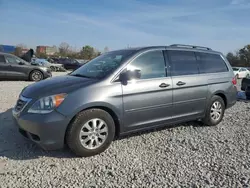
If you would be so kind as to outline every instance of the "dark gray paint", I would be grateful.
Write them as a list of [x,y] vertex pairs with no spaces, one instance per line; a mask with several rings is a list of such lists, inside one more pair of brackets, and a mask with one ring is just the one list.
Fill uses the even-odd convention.
[[13,57],[15,58],[16,56],[9,54],[0,52],[0,56],[4,56],[5,60],[4,62],[0,62],[0,78],[2,79],[21,80],[29,80],[30,74],[32,71],[37,70],[38,70],[43,73],[44,78],[48,78],[51,77],[51,72],[46,71],[44,68],[38,66],[34,66],[27,62],[26,63],[23,59],[24,64],[11,63],[7,63],[6,58],[7,57]]
[[[226,59],[218,52],[202,50],[171,47],[149,47],[147,48],[138,48],[130,58],[125,60],[122,64],[113,74],[102,80],[89,79],[70,76],[55,77],[29,86],[22,92],[22,95],[32,100],[20,114],[13,113],[16,120],[20,127],[41,137],[39,144],[46,148],[51,149],[61,148],[64,142],[64,136],[68,125],[74,116],[81,111],[90,108],[101,108],[113,112],[118,120],[117,127],[121,134],[125,134],[130,132],[163,125],[197,119],[203,117],[208,103],[211,98],[214,94],[224,95],[226,99],[227,107],[234,105],[236,101],[236,89],[231,82],[234,75],[231,67]],[[221,55],[229,68],[229,72],[223,73],[200,74],[196,75],[180,76],[171,77],[168,60],[166,57],[166,71],[167,77],[134,81],[130,81],[126,84],[119,82],[117,79],[119,75],[133,59],[145,51],[154,50],[165,50],[167,49],[175,50],[173,49],[192,51],[199,51],[209,53],[215,53]],[[53,113],[40,115],[38,114],[28,114],[27,110],[38,98],[59,93],[67,93],[68,95],[62,104]],[[169,86],[164,88],[159,87],[163,82]],[[186,82],[181,86],[177,85],[178,81]]]

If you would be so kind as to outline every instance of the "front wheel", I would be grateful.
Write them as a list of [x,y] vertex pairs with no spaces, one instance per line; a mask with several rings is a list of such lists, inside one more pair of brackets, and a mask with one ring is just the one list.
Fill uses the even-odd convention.
[[95,155],[99,154],[107,149],[113,140],[115,135],[115,125],[113,119],[110,114],[103,110],[99,109],[91,109],[89,110],[83,111],[78,114],[70,125],[66,133],[66,140],[67,144],[72,151],[77,155],[82,157],[86,157]]
[[42,72],[37,70],[35,70],[31,72],[30,75],[30,80],[33,81],[37,82],[43,80],[44,76]]
[[219,96],[215,95],[216,96],[213,96],[208,106],[207,107],[205,118],[203,119],[203,123],[206,125],[213,126],[218,125],[222,120],[224,116],[225,108],[225,104],[223,99]]

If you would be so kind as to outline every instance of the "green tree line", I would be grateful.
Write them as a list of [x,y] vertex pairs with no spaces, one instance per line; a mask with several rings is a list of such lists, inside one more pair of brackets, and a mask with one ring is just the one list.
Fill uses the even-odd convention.
[[[65,57],[77,59],[81,59],[90,60],[100,55],[101,53],[100,51],[93,47],[89,45],[87,45],[83,46],[80,50],[73,49],[68,43],[64,42],[63,42],[58,46],[57,51],[55,54],[50,56],[55,57]],[[39,58],[48,58],[48,55],[44,53],[40,53],[38,52],[34,55]],[[108,47],[105,47],[103,51],[104,52],[105,52],[109,51]]]
[[229,52],[226,56],[228,60],[232,66],[246,67],[250,67],[250,45],[247,45],[242,48],[236,51],[235,53]]

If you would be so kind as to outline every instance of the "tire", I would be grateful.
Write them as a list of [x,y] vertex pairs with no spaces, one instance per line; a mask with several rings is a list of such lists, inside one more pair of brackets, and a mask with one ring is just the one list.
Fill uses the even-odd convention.
[[56,71],[56,68],[52,66],[50,68],[52,72]]
[[[101,153],[105,151],[110,145],[114,138],[115,134],[115,124],[113,119],[110,114],[103,110],[99,109],[89,109],[91,110],[82,111],[77,115],[69,126],[66,132],[66,142],[68,146],[77,156],[86,157],[93,156]],[[93,129],[94,125],[94,122],[96,122],[97,128],[104,122],[104,123],[99,130],[99,136],[94,135],[93,130],[90,131],[90,128]],[[102,127],[107,127],[107,134],[104,134],[104,132],[100,133],[100,130],[104,131],[105,128]],[[98,142],[102,142],[98,147],[96,142],[97,136],[98,138]],[[106,138],[102,141],[101,136]],[[90,146],[94,146],[91,149]],[[85,133],[81,135],[80,133]]]
[[42,72],[38,70],[33,70],[30,74],[30,81],[35,81],[36,82],[40,81],[44,79],[44,76]]
[[[211,126],[215,126],[219,124],[222,120],[224,116],[225,109],[225,105],[224,101],[220,96],[214,95],[211,99],[209,105],[207,107],[205,117],[203,120],[203,123],[206,125]],[[214,104],[219,104],[221,106],[220,111],[221,109],[220,114],[220,116],[216,118],[215,114],[212,118],[212,116],[211,113],[213,108],[215,108]],[[218,107],[217,111],[219,109]],[[215,110],[214,112],[216,113]]]
[[247,85],[245,91],[246,99],[249,100],[250,100],[250,85],[248,87]]

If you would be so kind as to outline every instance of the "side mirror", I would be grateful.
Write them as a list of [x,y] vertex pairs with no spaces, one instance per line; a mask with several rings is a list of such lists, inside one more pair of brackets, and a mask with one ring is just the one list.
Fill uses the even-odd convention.
[[20,65],[24,65],[26,63],[22,62],[17,63]]
[[139,79],[141,76],[141,71],[137,69],[135,70],[128,70],[120,74],[120,78],[119,76],[120,81],[125,82],[129,81],[127,80],[135,79]]

